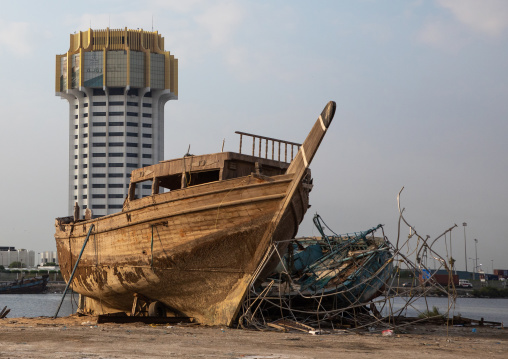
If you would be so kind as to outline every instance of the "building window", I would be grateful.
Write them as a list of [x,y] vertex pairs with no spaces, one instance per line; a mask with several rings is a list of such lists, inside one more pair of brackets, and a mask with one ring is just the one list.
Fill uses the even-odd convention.
[[123,174],[121,173],[110,173],[109,176],[110,178],[114,178],[123,177]]
[[78,149],[78,145],[75,145],[74,148],[77,149]]
[[108,208],[111,209],[119,209],[123,208],[123,205],[108,205]]
[[126,167],[131,168],[138,168],[138,165],[134,163],[128,163],[127,162]]
[[137,133],[127,132],[127,136],[130,137],[138,137],[138,134]]
[[87,148],[88,146],[88,144],[83,144],[83,148]]
[[124,145],[123,142],[115,142],[113,143],[109,143],[109,146],[112,147],[122,147]]
[[93,91],[93,96],[105,96],[105,91],[102,89],[98,88],[94,88]]
[[125,134],[122,132],[109,132],[109,136],[122,136]]
[[75,109],[78,109],[78,105],[75,105]]
[[83,164],[83,168],[87,168],[89,166],[87,164]]
[[112,126],[122,126],[125,124],[122,122],[109,122],[109,125]]
[[93,173],[92,176],[92,178],[104,178],[107,176],[103,173]]
[[124,104],[124,102],[122,101],[112,101],[108,104],[111,106],[123,106]]
[[127,105],[129,106],[133,106],[138,107],[138,103],[136,102],[129,102],[128,100]]
[[133,157],[137,158],[138,156],[138,154],[136,153],[127,153],[127,155],[126,153],[127,157]]
[[152,145],[150,144],[143,144],[142,147],[145,148],[152,148]]
[[77,125],[75,125],[75,129],[78,129],[79,126]]
[[74,186],[74,189],[77,190],[77,186]]
[[124,166],[123,163],[109,163],[109,167],[122,167]]
[[132,122],[127,122],[127,126],[134,127],[138,127],[138,123]]
[[76,165],[75,164],[74,169],[78,169],[78,166]]
[[143,113],[142,117],[147,118],[152,118],[152,114],[147,113]]
[[93,132],[93,136],[96,137],[102,137],[106,136],[106,133],[104,132]]
[[109,116],[124,116],[124,112],[109,112]]
[[84,103],[84,107],[88,107],[88,103]]
[[93,116],[106,116],[106,112],[93,112]]
[[78,135],[75,135],[74,138],[77,139],[78,139]]
[[87,178],[87,174],[83,174],[82,177],[83,178]]
[[95,147],[106,147],[106,144],[104,143],[93,143],[92,146]]
[[106,154],[104,153],[92,153],[92,157],[106,157]]
[[87,195],[83,195],[82,198],[83,199],[87,199]]
[[127,143],[127,147],[138,147],[138,144],[136,143]]
[[106,167],[106,164],[104,163],[94,163],[93,162],[92,167],[97,168],[102,167]]
[[80,117],[77,115],[75,115],[75,119],[78,119]]
[[83,189],[87,189],[87,185],[85,183],[82,187]]
[[105,205],[101,205],[95,204],[96,205],[92,205],[92,209],[105,209]]
[[93,102],[93,106],[106,106],[106,102]]
[[142,158],[152,158],[152,155],[150,154],[144,154],[143,153]]
[[92,198],[105,198],[105,194],[92,194]]
[[74,196],[74,200],[77,200],[77,196]]
[[74,159],[78,159],[78,155],[76,155],[75,154]]
[[104,188],[107,186],[104,184],[92,184],[92,188]]
[[109,157],[123,157],[123,153],[109,153]]
[[84,117],[86,117],[84,118],[88,117],[88,113],[84,113],[83,116]]
[[87,128],[88,126],[88,124],[86,123],[82,125],[84,126],[82,127]]
[[86,158],[89,156],[87,154],[83,154],[82,158]]
[[84,133],[86,134],[83,134],[83,137],[86,138],[88,137],[88,134]]
[[95,127],[96,125],[97,127],[100,126],[106,126],[106,122],[94,122],[91,124]]
[[124,88],[110,88],[109,90],[109,94],[112,95],[124,95],[125,91],[124,92]]
[[152,128],[152,124],[147,123],[143,123],[142,127],[143,126],[145,128]]
[[74,179],[77,180],[77,175],[76,176],[75,174]]
[[142,185],[142,189],[151,189],[152,188],[151,185]]
[[109,188],[123,188],[123,184],[109,184]]
[[122,194],[110,194],[109,193],[108,198],[122,198],[125,196]]
[[137,112],[136,112],[127,112],[127,116],[136,116],[137,118],[138,114]]
[[143,103],[143,107],[151,108],[152,106],[152,104],[150,103]]
[[152,138],[152,135],[150,134],[143,133],[142,136],[144,138]]

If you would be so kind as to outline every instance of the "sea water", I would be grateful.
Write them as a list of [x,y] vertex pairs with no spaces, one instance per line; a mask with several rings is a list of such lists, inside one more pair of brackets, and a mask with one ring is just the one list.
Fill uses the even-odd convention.
[[[445,314],[450,307],[449,317],[461,315],[463,317],[478,320],[482,318],[487,321],[502,322],[508,326],[508,299],[470,298],[457,298],[455,303],[451,302],[447,297],[427,297],[426,299],[422,298],[412,301],[410,306],[402,312],[402,316],[415,317],[428,309],[432,311],[433,307],[437,307],[440,313]],[[395,297],[392,302],[393,311],[404,307],[409,298],[401,297]],[[386,308],[382,314],[387,314]]]
[[[6,306],[10,311],[6,318],[25,317],[54,316],[62,297],[62,294],[50,293],[46,294],[0,294],[0,311]],[[76,294],[68,293],[65,298],[60,310],[58,316],[67,316],[76,311],[77,307],[78,296]]]
[[[426,301],[422,298],[412,302],[413,303],[404,310],[403,315],[414,317],[427,310],[427,304],[430,311],[435,306],[439,309],[440,313],[445,313],[450,306],[450,317],[454,315],[460,315],[467,318],[478,320],[483,317],[487,321],[502,322],[508,326],[508,299],[468,298],[457,298],[456,303],[450,303],[447,297],[427,297]],[[4,294],[0,295],[0,311],[5,306],[11,310],[7,318],[25,317],[54,316],[62,297],[62,294],[51,293],[53,294]],[[78,298],[77,294],[69,294],[68,292],[63,303],[58,316],[68,316],[76,311]],[[408,298],[400,297],[395,297],[391,303],[393,310],[401,309],[405,304]],[[386,307],[382,314],[387,314]]]

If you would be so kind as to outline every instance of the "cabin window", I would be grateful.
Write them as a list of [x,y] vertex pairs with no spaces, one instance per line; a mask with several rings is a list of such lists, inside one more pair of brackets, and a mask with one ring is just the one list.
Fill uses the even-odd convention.
[[177,174],[175,175],[167,176],[159,178],[159,187],[161,187],[170,190],[174,190],[181,189],[182,185],[182,176],[181,174]]
[[219,180],[220,170],[216,169],[218,170],[205,171],[201,172],[195,172],[187,173],[186,183],[186,187],[193,186],[206,183],[217,181]]

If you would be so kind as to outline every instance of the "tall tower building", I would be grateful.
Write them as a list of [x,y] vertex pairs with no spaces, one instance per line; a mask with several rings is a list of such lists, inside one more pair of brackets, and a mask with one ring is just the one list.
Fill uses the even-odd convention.
[[[56,73],[55,86],[56,94],[69,102],[69,191],[68,214],[72,214],[75,201],[82,209],[91,208],[95,217],[117,212],[121,209],[128,190],[130,173],[133,169],[157,163],[163,159],[164,147],[164,105],[169,100],[178,98],[178,60],[164,49],[164,38],[156,32],[149,32],[141,30],[107,30],[90,30],[70,35],[70,47],[66,54],[56,56]],[[143,196],[151,195],[151,188],[142,187],[135,191]]]

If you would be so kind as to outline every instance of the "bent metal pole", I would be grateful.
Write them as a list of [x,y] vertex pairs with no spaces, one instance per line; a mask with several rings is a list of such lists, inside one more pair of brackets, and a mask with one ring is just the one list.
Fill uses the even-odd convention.
[[68,282],[65,289],[61,300],[59,305],[53,318],[54,319],[56,318],[66,295],[66,293],[69,287],[72,282],[74,275],[80,260],[91,233],[94,227],[94,224],[91,224],[87,235],[82,248],[79,255],[72,272]]

